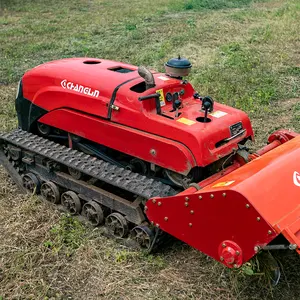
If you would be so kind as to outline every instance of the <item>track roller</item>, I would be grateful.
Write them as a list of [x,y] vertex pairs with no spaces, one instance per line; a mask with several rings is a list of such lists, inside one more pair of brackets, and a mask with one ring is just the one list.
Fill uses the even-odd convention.
[[52,203],[57,204],[60,202],[60,194],[59,189],[56,184],[50,181],[46,181],[48,182],[44,182],[41,187],[41,195],[48,201]]
[[24,188],[25,188],[33,194],[38,194],[40,191],[41,185],[39,180],[35,174],[31,173],[27,173],[22,176],[23,184]]
[[38,122],[37,125],[38,132],[43,136],[46,137],[50,134],[51,131],[51,127],[45,124]]
[[19,161],[21,158],[21,149],[13,146],[12,145],[8,145],[7,150],[7,157],[14,161]]
[[109,215],[108,215],[106,219],[105,225],[106,225],[110,233],[116,237],[117,238],[123,238],[127,235],[128,231],[128,223],[124,216],[119,213],[113,213]]
[[61,196],[61,202],[64,207],[69,211],[71,215],[75,215],[80,213],[82,208],[80,199],[79,198],[75,192],[71,191],[66,191],[68,192],[64,192]]
[[90,201],[86,203],[85,203],[82,208],[82,215],[86,217],[89,222],[94,226],[97,226],[103,223],[104,219],[104,216],[103,211],[100,205],[94,201]]
[[68,167],[68,171],[69,173],[74,179],[78,180],[82,179],[83,175],[80,171],[77,170],[70,167]]
[[142,249],[149,250],[151,247],[154,236],[153,232],[152,231],[148,226],[135,226],[131,231],[131,237]]

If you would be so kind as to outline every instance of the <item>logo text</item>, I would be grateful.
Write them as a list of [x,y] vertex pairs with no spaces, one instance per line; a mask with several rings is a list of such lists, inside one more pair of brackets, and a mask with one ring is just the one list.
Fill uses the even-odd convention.
[[80,93],[94,97],[98,97],[100,93],[98,90],[93,90],[92,88],[83,86],[78,84],[74,84],[73,82],[68,81],[65,79],[61,81],[61,84],[62,88],[72,90],[77,92]]

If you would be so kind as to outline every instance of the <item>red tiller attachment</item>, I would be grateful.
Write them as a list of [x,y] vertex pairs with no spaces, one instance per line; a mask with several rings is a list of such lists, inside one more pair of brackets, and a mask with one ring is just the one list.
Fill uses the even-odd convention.
[[269,146],[268,153],[262,149],[259,154],[264,154],[237,169],[198,190],[193,187],[173,197],[149,199],[146,205],[146,212],[150,221],[163,230],[221,262],[229,267],[239,267],[254,256],[258,250],[264,247],[281,233],[300,255],[300,136],[292,135],[289,141],[281,141],[282,145],[270,140],[276,148]]

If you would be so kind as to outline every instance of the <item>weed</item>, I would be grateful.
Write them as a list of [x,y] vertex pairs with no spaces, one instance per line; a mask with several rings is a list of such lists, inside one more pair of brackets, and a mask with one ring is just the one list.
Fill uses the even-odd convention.
[[59,223],[50,230],[50,234],[47,240],[44,241],[43,245],[47,248],[51,249],[52,251],[57,253],[63,250],[66,255],[69,256],[73,254],[76,249],[83,243],[85,235],[85,229],[83,225],[76,219],[69,215],[63,215],[60,219]]

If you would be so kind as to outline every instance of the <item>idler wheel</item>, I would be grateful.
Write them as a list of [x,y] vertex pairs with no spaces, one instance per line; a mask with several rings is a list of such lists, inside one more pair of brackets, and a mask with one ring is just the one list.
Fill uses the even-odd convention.
[[94,226],[97,226],[103,223],[104,219],[104,216],[103,211],[100,205],[94,201],[89,201],[83,205],[82,211],[82,215],[86,217],[89,222]]
[[60,194],[59,189],[57,185],[50,181],[46,181],[48,182],[43,183],[41,187],[41,195],[48,201],[52,203],[57,204],[60,202]]
[[142,249],[149,250],[151,246],[153,239],[154,236],[152,231],[146,226],[135,226],[131,231],[131,237]]
[[128,231],[128,223],[124,216],[119,213],[111,213],[113,214],[108,215],[106,219],[105,225],[106,225],[110,233],[114,235],[115,237],[119,238],[123,238],[127,235]]
[[80,180],[83,176],[82,172],[79,171],[70,167],[68,167],[68,171],[69,173],[74,179],[79,180]]
[[75,215],[80,213],[82,206],[81,207],[81,202],[79,198],[75,192],[71,191],[67,191],[61,195],[61,202],[64,207],[69,211],[71,215]]
[[40,191],[41,185],[39,180],[35,174],[31,173],[26,173],[28,174],[24,174],[22,178],[23,182],[23,184],[24,188],[25,188],[33,194],[38,194]]

